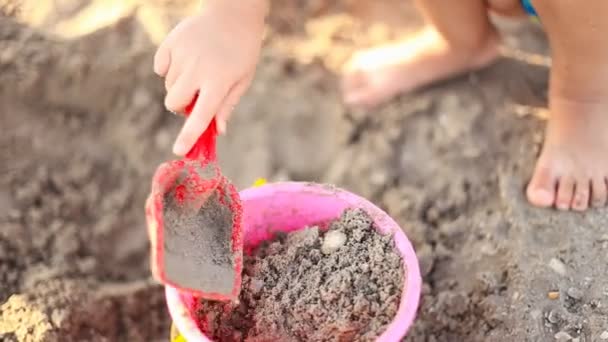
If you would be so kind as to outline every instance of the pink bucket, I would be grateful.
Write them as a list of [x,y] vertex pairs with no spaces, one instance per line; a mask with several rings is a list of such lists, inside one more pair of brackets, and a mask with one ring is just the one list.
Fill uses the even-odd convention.
[[[310,225],[335,219],[347,208],[360,208],[365,210],[373,219],[380,233],[394,233],[395,245],[404,260],[404,265],[406,272],[406,281],[403,285],[400,307],[394,320],[376,341],[383,342],[398,342],[405,336],[416,315],[421,289],[421,279],[417,257],[411,244],[396,222],[382,210],[363,198],[338,188],[317,184],[293,182],[269,184],[244,190],[240,194],[243,206],[244,239],[246,247],[253,247],[265,240],[270,239],[277,230],[288,232]],[[200,331],[194,318],[194,309],[198,300],[188,293],[180,293],[175,288],[165,286],[166,299],[172,320],[179,333],[189,342],[210,342],[211,340]]]

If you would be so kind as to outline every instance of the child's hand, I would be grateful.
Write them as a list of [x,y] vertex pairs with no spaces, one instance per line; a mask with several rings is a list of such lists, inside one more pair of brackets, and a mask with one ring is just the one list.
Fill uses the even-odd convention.
[[215,115],[219,132],[224,133],[229,115],[249,86],[253,78],[260,50],[267,7],[266,0],[209,0],[199,15],[185,19],[175,27],[158,49],[154,59],[154,71],[165,79],[167,94],[164,105],[171,111],[181,113],[199,91],[198,100],[177,138],[173,148],[174,153],[181,156],[185,155],[191,148]]

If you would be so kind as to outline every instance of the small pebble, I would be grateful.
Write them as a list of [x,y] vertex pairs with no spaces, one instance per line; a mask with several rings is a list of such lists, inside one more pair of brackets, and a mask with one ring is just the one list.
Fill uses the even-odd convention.
[[554,271],[560,275],[565,276],[566,274],[566,266],[563,262],[556,258],[552,258],[549,263],[549,267]]
[[346,235],[339,231],[329,231],[325,236],[321,247],[321,251],[325,254],[329,254],[339,249],[346,241]]
[[577,288],[573,287],[570,287],[567,291],[567,295],[573,299],[578,300],[582,299],[583,296],[583,292]]
[[572,342],[580,342],[580,337],[576,337],[572,339]]
[[604,331],[600,336],[600,339],[603,340],[608,340],[608,331]]
[[561,318],[559,313],[553,310],[551,311],[550,311],[547,317],[547,319],[550,323],[555,324],[559,323]]
[[250,286],[251,286],[251,289],[252,293],[256,294],[260,292],[264,285],[264,282],[261,280],[256,278],[252,278]]
[[64,310],[56,309],[52,311],[51,316],[51,320],[54,325],[58,327],[60,327],[64,321],[65,321],[68,316],[68,313]]
[[518,300],[520,296],[519,292],[514,292],[512,296],[512,300],[515,301],[517,301]]
[[554,336],[557,341],[564,342],[570,341],[572,340],[572,336],[569,333],[563,331],[556,333]]
[[549,291],[547,295],[549,299],[554,300],[559,298],[559,292],[557,291]]

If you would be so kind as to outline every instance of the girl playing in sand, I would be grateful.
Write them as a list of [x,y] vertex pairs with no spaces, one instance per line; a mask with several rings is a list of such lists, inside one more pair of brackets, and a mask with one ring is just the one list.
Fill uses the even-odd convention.
[[[350,105],[373,106],[388,100],[397,95],[456,75],[488,66],[499,57],[500,35],[489,19],[489,12],[510,16],[528,13],[538,17],[547,33],[552,50],[552,65],[549,96],[550,117],[542,151],[527,189],[527,199],[534,205],[542,207],[554,206],[563,210],[585,210],[591,206],[602,207],[606,205],[608,188],[608,40],[608,21],[604,18],[608,11],[608,0],[575,1],[571,0],[416,0],[427,21],[427,27],[408,40],[358,53],[347,63],[343,84],[344,99]],[[174,153],[184,156],[215,115],[220,132],[224,132],[230,112],[251,83],[260,50],[265,17],[268,10],[267,0],[207,0],[201,13],[180,23],[160,46],[154,60],[154,72],[164,77],[167,93],[165,104],[170,111],[181,111],[199,90],[201,95],[175,142]]]

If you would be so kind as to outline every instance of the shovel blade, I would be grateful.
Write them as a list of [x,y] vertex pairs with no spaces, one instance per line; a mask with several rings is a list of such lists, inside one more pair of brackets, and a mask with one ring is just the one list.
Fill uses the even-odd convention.
[[163,283],[194,294],[202,298],[216,300],[232,300],[238,297],[241,285],[243,235],[241,222],[242,208],[238,193],[233,185],[221,175],[216,165],[184,160],[171,162],[161,165],[154,176],[152,190],[146,205],[148,228],[153,246],[152,251],[152,269],[155,276]]

